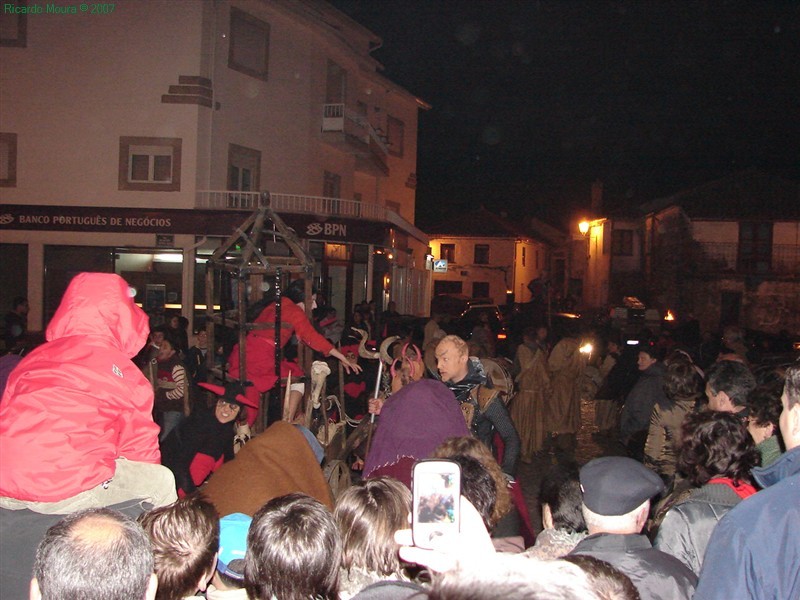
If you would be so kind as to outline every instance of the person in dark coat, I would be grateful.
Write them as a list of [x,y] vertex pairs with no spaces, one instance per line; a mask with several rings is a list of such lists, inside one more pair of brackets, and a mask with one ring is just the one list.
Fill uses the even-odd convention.
[[628,576],[637,588],[643,600],[688,599],[692,597],[697,581],[696,575],[678,559],[653,548],[646,536],[640,533],[647,519],[651,498],[664,490],[664,484],[659,476],[631,458],[608,456],[592,460],[580,470],[580,481],[583,491],[582,511],[590,535],[579,542],[570,554],[589,555],[607,562]]
[[800,364],[795,364],[787,370],[782,400],[783,410],[780,419],[780,428],[787,450],[777,461],[768,467],[753,469],[754,480],[765,489],[730,510],[715,528],[707,547],[696,596],[697,600],[738,598],[743,597],[779,599],[800,598],[800,476]]
[[638,368],[641,373],[639,379],[626,398],[620,421],[620,434],[621,440],[627,447],[629,456],[642,462],[649,427],[651,414],[656,404],[668,405],[668,401],[663,388],[663,380],[666,369],[659,359],[660,350],[654,345],[643,345],[640,350],[638,360]]

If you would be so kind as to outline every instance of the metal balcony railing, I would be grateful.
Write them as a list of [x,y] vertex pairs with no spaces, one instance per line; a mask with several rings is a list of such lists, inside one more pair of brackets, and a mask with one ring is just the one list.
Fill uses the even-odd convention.
[[[378,150],[385,156],[389,154],[385,138],[371,125],[366,117],[352,111],[347,110],[345,104],[324,104],[323,109],[323,116],[322,131],[337,131],[347,133],[358,138],[374,150]],[[347,128],[346,120],[353,125]]]
[[[269,198],[270,206],[279,213],[311,214],[321,216],[335,216],[385,222],[395,226],[427,244],[429,240],[427,235],[396,212],[376,204],[346,199],[278,193],[270,193]],[[262,192],[223,191],[205,190],[196,192],[196,209],[252,211],[262,206],[263,200]]]
[[[269,197],[270,206],[277,212],[358,218],[379,221],[385,221],[390,220],[385,207],[378,205],[354,200],[326,197],[308,196],[295,194],[271,193]],[[263,202],[261,192],[219,191],[198,191],[196,204],[197,208],[223,210],[236,210],[251,211],[261,206]]]

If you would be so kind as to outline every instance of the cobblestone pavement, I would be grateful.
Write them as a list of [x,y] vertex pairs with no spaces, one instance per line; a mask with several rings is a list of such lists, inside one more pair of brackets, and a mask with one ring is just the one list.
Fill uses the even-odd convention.
[[621,447],[613,440],[600,438],[596,436],[597,429],[594,425],[594,403],[585,399],[581,403],[581,428],[577,435],[574,452],[543,452],[536,456],[532,462],[527,464],[520,461],[517,470],[517,479],[521,484],[524,496],[536,534],[541,530],[541,514],[537,496],[541,478],[548,469],[559,461],[575,460],[581,466],[593,458],[606,455],[620,455],[624,453]]

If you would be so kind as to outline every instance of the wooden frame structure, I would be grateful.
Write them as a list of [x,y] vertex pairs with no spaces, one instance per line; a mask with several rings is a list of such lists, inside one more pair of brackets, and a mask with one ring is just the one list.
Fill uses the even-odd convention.
[[[251,330],[275,328],[275,361],[276,375],[280,380],[280,367],[282,351],[280,341],[280,328],[290,326],[281,322],[281,307],[284,279],[295,273],[302,274],[305,284],[305,313],[310,318],[312,303],[312,283],[314,260],[303,247],[299,238],[270,207],[269,193],[262,192],[260,200],[261,207],[255,210],[214,253],[207,263],[206,282],[206,325],[210,349],[216,348],[215,329],[220,326],[236,329],[238,334],[239,380],[244,383],[246,376],[247,354],[245,340]],[[260,300],[263,281],[268,281],[275,291],[276,316],[274,324],[247,322],[247,305]],[[215,297],[222,292],[224,282],[235,282],[236,297],[234,309],[214,311]],[[215,366],[215,353],[212,349],[206,356],[209,373],[222,382],[236,380],[223,369]],[[299,359],[300,366],[307,372],[311,357],[310,349],[302,344]],[[267,424],[267,402],[262,401],[257,426],[263,429]],[[307,402],[307,423],[310,419],[310,403]],[[280,393],[280,386],[276,386],[275,392]]]

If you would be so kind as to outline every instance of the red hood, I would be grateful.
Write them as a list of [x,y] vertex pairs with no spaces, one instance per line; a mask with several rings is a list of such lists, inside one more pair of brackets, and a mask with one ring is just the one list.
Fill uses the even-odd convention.
[[115,274],[97,273],[80,273],[72,279],[53,318],[46,329],[46,340],[51,341],[72,336],[100,336],[113,340],[114,345],[129,357],[135,356],[145,343],[149,332],[148,316],[134,303],[129,291],[129,286],[123,278]]

